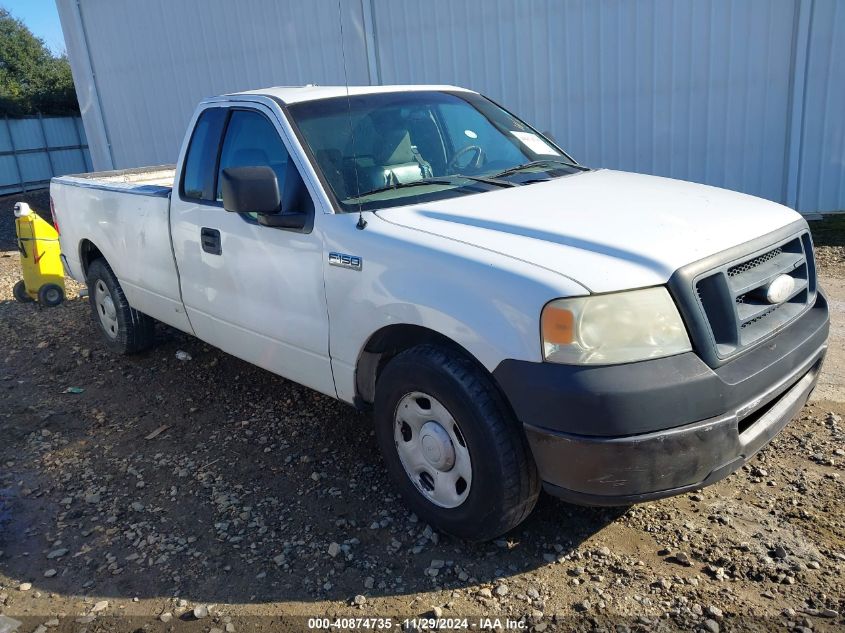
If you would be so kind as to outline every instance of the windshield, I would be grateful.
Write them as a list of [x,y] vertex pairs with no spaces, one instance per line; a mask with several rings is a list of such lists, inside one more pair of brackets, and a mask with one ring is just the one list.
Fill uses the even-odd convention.
[[502,187],[528,183],[574,173],[582,169],[548,139],[489,100],[474,93],[429,91],[408,91],[333,98],[292,104],[287,109],[342,210],[353,211],[390,207],[484,192]]

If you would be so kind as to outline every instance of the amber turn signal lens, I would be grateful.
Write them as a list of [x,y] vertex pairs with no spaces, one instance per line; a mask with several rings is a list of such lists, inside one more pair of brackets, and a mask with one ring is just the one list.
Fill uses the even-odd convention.
[[547,306],[542,314],[542,334],[544,342],[558,345],[571,344],[574,339],[574,314],[569,310],[560,308],[553,306]]

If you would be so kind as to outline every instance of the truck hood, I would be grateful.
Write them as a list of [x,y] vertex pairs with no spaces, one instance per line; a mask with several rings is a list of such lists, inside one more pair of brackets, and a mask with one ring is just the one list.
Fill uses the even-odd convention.
[[386,221],[492,251],[557,272],[581,284],[591,292],[607,292],[663,284],[678,268],[778,229],[799,219],[800,215],[782,205],[740,193],[684,181],[609,170],[597,170],[533,184],[416,205],[379,210],[376,215]]

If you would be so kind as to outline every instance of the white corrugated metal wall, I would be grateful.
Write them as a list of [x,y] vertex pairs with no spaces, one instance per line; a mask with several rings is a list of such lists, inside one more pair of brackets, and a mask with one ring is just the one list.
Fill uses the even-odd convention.
[[[198,101],[207,96],[270,85],[344,82],[338,4],[336,0],[237,0],[144,0],[56,0],[96,169],[119,168],[175,161],[187,123]],[[361,47],[349,44],[346,51],[350,83],[367,83],[369,79]],[[361,39],[360,2],[344,3],[342,13],[346,38],[351,42],[357,28]]]
[[350,0],[195,0],[135,2],[124,0],[57,0],[96,168],[121,167],[173,161],[195,103],[204,96],[270,85],[344,82],[343,53],[349,83],[452,83],[478,89],[552,134],[585,164],[664,175],[727,187],[789,204],[803,211],[845,210],[845,8],[843,0]]
[[809,36],[810,40],[806,56],[806,66],[803,90],[796,89],[795,96],[804,99],[800,121],[801,126],[796,189],[799,210],[816,211],[845,210],[845,0],[814,0],[810,19]]
[[[444,76],[483,91],[542,128],[552,130],[567,150],[584,163],[706,182],[774,199],[782,197],[787,139],[782,133],[789,118],[790,48],[794,10],[792,3],[749,0],[738,2],[628,2],[520,3],[507,0],[469,1],[435,0],[407,5],[391,0],[376,0],[383,82],[391,83],[404,78],[425,83]],[[443,19],[454,26],[454,33],[431,35]],[[428,42],[434,43],[427,57],[418,56]]]

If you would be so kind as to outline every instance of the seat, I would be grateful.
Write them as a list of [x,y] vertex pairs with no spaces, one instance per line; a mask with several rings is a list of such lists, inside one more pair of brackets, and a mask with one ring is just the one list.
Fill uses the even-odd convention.
[[362,118],[355,127],[343,153],[345,157],[341,170],[348,192],[366,191],[395,184],[415,181],[431,175],[431,167],[422,158],[413,146],[406,121],[394,112],[373,114]]
[[412,145],[409,132],[403,129],[393,129],[388,132],[375,150],[375,160],[376,164],[372,169],[370,177],[373,187],[387,186],[394,184],[412,182],[424,178],[423,166],[418,158],[418,154],[414,149]]
[[416,146],[423,159],[431,165],[432,175],[441,176],[445,174],[447,162],[447,152],[439,129],[430,111],[421,109],[412,112],[408,119],[409,130],[412,144]]

